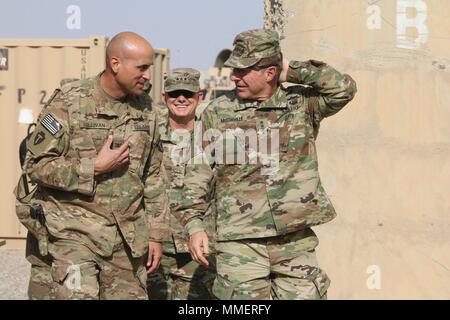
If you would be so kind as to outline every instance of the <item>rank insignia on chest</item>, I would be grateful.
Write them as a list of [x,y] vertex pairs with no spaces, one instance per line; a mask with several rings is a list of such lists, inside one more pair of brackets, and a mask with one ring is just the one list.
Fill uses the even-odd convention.
[[295,110],[299,108],[299,99],[296,97],[289,99],[288,104],[288,109],[291,110]]
[[289,104],[294,105],[299,103],[297,102],[299,102],[297,97],[293,97],[295,98],[290,98],[288,102]]
[[62,126],[51,114],[47,114],[41,121],[41,123],[45,129],[46,128],[52,135],[54,135],[59,132],[62,128]]
[[266,130],[264,129],[268,128],[268,121],[265,119],[257,119],[256,124],[257,129],[258,131],[261,130]]

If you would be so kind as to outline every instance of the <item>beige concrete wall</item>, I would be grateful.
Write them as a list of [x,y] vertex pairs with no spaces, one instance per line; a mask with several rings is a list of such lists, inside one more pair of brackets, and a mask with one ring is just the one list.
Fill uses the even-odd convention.
[[322,180],[338,212],[338,217],[330,223],[315,228],[321,241],[318,250],[320,262],[332,279],[329,298],[334,299],[450,299],[450,204],[448,193],[450,189],[450,64],[450,0],[390,0],[374,1],[350,0],[267,0],[265,5],[278,7],[266,17],[267,27],[276,21],[276,27],[285,35],[282,45],[285,55],[291,59],[317,59],[326,61],[337,68],[350,74],[357,82],[359,91],[355,99],[340,113],[323,121],[318,140],[319,160]]

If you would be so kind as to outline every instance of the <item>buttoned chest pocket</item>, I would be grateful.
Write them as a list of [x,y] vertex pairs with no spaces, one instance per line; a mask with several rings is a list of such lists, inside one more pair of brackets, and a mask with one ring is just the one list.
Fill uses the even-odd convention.
[[169,181],[167,185],[166,193],[168,198],[169,206],[171,208],[186,201],[189,196],[189,194],[182,192],[184,185],[185,166],[182,164],[172,166],[166,163],[165,162],[164,167]]
[[163,157],[162,162],[164,170],[164,183],[165,183],[172,188],[183,188],[183,183],[185,171],[185,166],[183,162],[181,162],[183,151],[179,146],[174,145],[170,143],[163,143]]
[[[90,120],[86,120],[80,121],[80,126],[83,135],[86,139],[90,138],[96,150],[97,155],[105,143],[108,137],[108,135],[111,129],[111,124],[104,120]],[[80,144],[82,150],[84,143]],[[87,143],[87,141],[84,142]]]
[[174,188],[178,189],[183,187],[184,183],[184,179],[185,169],[184,171],[185,166],[183,164],[180,164],[176,165],[170,166],[170,168],[165,165],[166,171],[168,175],[169,181],[170,184],[172,188]]
[[110,124],[105,121],[88,119],[84,119],[80,121],[80,126],[78,131],[78,129],[71,133],[70,148],[68,156],[78,159],[89,158],[95,157],[99,152],[107,140],[108,134],[110,128]]
[[314,142],[314,139],[312,125],[308,114],[304,112],[304,109],[300,106],[299,108],[291,110],[281,115],[276,122],[269,123],[268,140],[273,152],[274,146],[278,143],[278,148],[280,156],[284,157],[288,154],[297,155],[308,155],[310,152],[310,142]]
[[216,145],[216,157],[217,161],[221,161],[220,164],[231,165],[254,165],[258,164],[258,133],[256,129],[256,123],[254,118],[242,121],[236,122],[224,125],[221,129],[222,136]]
[[291,118],[291,115],[287,109],[281,109],[279,110],[275,110],[260,112],[256,112],[256,125],[258,136],[258,158],[259,162],[262,166],[262,174],[265,175],[269,174],[278,167],[279,160],[288,152],[289,139],[290,135],[289,126]]
[[314,150],[314,141],[315,143],[314,129],[312,124],[311,119],[308,113],[301,109],[292,115],[292,121],[289,126],[288,134],[287,139],[287,145],[286,152],[298,155],[302,155],[306,156],[311,154]]
[[147,121],[146,123],[140,122],[131,122],[129,126],[127,138],[129,142],[130,153],[129,157],[130,161],[129,166],[129,171],[137,174],[142,177],[144,168],[148,157],[150,152],[151,140],[150,129],[150,125]]

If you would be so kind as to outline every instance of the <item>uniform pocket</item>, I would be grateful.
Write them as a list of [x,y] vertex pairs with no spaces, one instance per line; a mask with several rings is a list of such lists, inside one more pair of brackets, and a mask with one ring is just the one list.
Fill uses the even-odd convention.
[[54,282],[56,282],[60,284],[64,283],[69,274],[68,270],[70,265],[68,264],[57,264],[53,263],[51,267],[51,274]]
[[217,299],[222,300],[231,300],[232,297],[235,290],[235,287],[229,282],[222,278],[218,277],[216,277],[213,284],[212,291],[213,294]]
[[[266,181],[267,185],[269,202],[273,210],[275,215],[281,218],[286,217],[288,224],[300,224],[304,223],[306,219],[317,210],[317,192],[320,180],[316,169],[305,170],[301,168],[297,168],[289,175],[285,174],[290,171],[286,168],[282,168],[281,173],[270,176]],[[297,218],[300,221],[292,221]]]
[[56,299],[98,299],[99,292],[98,275],[98,271],[93,262],[87,262],[79,264],[55,263],[54,261],[51,268],[51,272],[52,278],[56,285]]
[[96,268],[94,263],[90,262],[86,262],[79,264],[55,263],[55,261],[52,265],[52,277],[56,283],[64,284],[64,285],[71,290],[76,291],[81,290],[83,284],[87,284],[94,279],[96,283],[98,271]]
[[77,147],[82,154],[78,155],[81,157],[92,156],[92,154],[86,155],[85,152],[94,149],[95,146],[95,150],[94,154],[99,152],[105,143],[108,137],[109,133],[110,125],[105,122],[98,122],[86,121],[83,123],[81,123],[81,133],[79,137],[73,137],[70,144],[77,144]]
[[147,274],[146,270],[144,266],[140,266],[136,272],[136,276],[138,279],[141,286],[146,290],[147,290]]
[[132,133],[133,134],[129,137],[130,149],[130,154],[129,158],[130,158],[129,170],[134,173],[136,173],[140,176],[142,176],[143,172],[149,152],[150,138],[149,133],[136,131]]

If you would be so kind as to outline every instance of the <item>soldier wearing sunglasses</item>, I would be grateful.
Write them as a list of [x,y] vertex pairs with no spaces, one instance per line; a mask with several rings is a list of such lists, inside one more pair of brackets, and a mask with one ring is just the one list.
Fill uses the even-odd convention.
[[[181,193],[184,181],[185,162],[190,159],[191,141],[191,132],[193,132],[197,109],[203,98],[199,83],[200,74],[197,70],[189,68],[178,68],[171,71],[165,80],[163,98],[166,104],[164,112],[167,116],[163,117],[159,127],[163,147],[162,176],[166,187],[160,192],[165,192],[166,198],[165,210],[170,212],[170,208],[182,203],[186,206],[194,205],[194,199],[183,199]],[[214,273],[212,269],[200,265],[193,260],[189,252],[188,239],[184,233],[183,226],[176,220],[175,216],[169,214],[170,220],[170,240],[163,242],[163,255],[160,267],[157,271],[149,276],[148,284],[149,298],[157,300],[172,300],[211,299],[210,291],[214,277]],[[207,216],[212,218],[213,209],[210,205]]]

